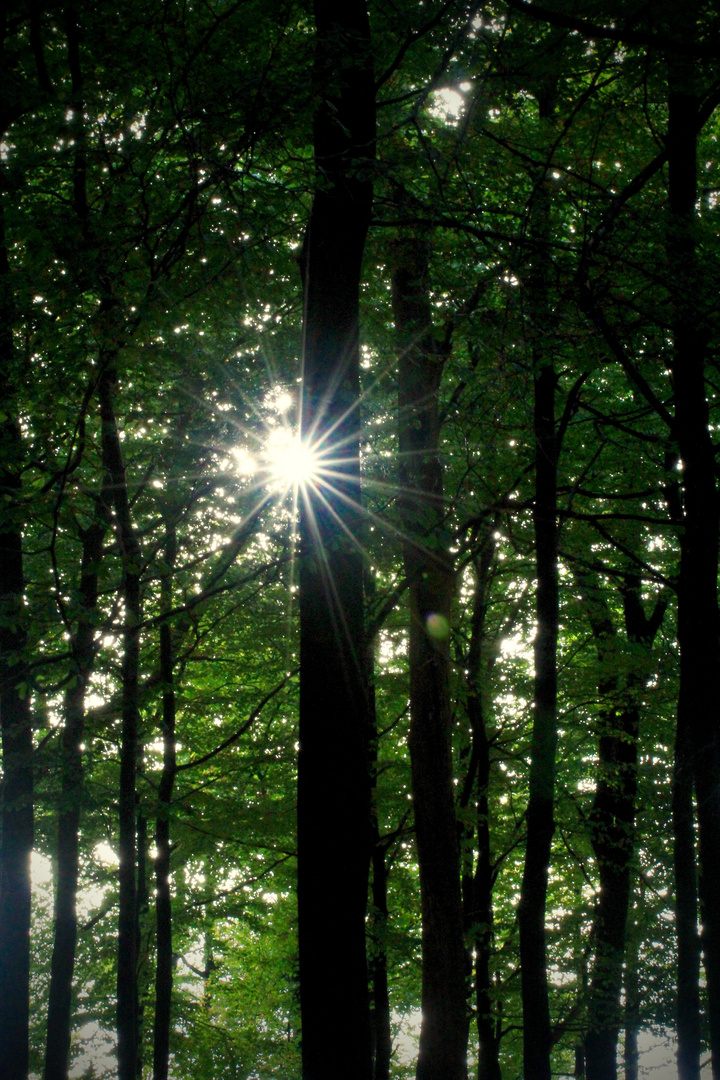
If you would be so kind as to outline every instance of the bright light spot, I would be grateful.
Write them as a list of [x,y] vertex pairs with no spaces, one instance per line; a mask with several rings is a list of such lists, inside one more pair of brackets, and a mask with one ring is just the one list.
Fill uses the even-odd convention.
[[101,865],[106,866],[119,866],[120,860],[116,853],[107,842],[103,841],[95,845],[94,856]]
[[316,479],[318,466],[318,456],[311,448],[287,428],[277,428],[271,432],[268,441],[269,472],[273,478],[289,486],[298,486],[309,483]]
[[500,652],[503,657],[514,657],[519,656],[527,659],[531,659],[533,655],[532,650],[521,635],[511,635],[500,640]]
[[245,448],[239,447],[232,450],[232,456],[235,458],[237,471],[242,475],[249,476],[253,474],[256,470],[256,464],[254,459]]
[[293,403],[293,399],[289,393],[282,393],[276,398],[275,406],[278,412],[285,413],[290,408]]
[[50,859],[46,856],[37,851],[33,850],[31,854],[31,872],[32,884],[34,888],[42,887],[52,881],[53,876],[52,871],[52,865]]
[[445,88],[432,92],[433,104],[429,111],[437,119],[450,123],[456,122],[464,108],[465,102],[462,94],[450,88]]

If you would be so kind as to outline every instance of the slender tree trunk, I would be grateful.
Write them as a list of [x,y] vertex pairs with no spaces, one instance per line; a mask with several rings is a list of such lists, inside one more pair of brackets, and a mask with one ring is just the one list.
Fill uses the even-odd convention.
[[[701,1047],[700,965],[701,949],[698,922],[697,848],[693,796],[693,763],[692,732],[687,711],[679,711],[676,731],[672,785],[673,859],[675,890],[675,920],[677,947],[676,1017],[678,1080],[699,1080]],[[665,497],[672,523],[679,530],[683,525],[683,514],[677,450],[669,446],[666,455],[666,470],[670,479],[665,487]]]
[[[366,641],[366,681],[368,696],[369,749],[371,786],[372,872],[372,917],[370,931],[372,943],[372,956],[370,964],[371,1004],[371,1027],[373,1058],[373,1080],[389,1080],[392,1044],[386,939],[389,914],[387,891],[388,872],[386,843],[380,837],[377,797],[378,736],[375,689],[375,665],[373,641]],[[374,594],[374,581],[371,573],[366,573],[366,592],[369,602]]]
[[471,943],[475,958],[474,965],[476,1012],[478,1038],[478,1080],[501,1080],[499,1022],[493,1003],[491,965],[493,945],[493,892],[495,869],[492,862],[488,795],[490,779],[490,748],[482,701],[483,646],[487,605],[487,587],[494,547],[491,530],[484,539],[480,555],[474,561],[476,578],[471,617],[471,633],[468,652],[463,665],[466,669],[467,711],[472,737],[469,767],[460,800],[461,809],[469,805],[474,783],[476,792],[476,819],[477,861],[473,869],[471,855],[468,866],[463,871],[463,910],[466,941]]
[[[536,603],[537,627],[534,645],[534,713],[531,745],[526,850],[518,913],[520,937],[521,990],[523,1014],[523,1074],[526,1080],[550,1080],[551,1033],[547,969],[545,921],[548,878],[554,825],[554,791],[557,736],[557,650],[559,627],[557,496],[557,455],[555,413],[557,378],[552,361],[546,360],[546,347],[537,340],[533,349],[536,368],[534,384],[535,496],[533,511],[537,582]],[[530,290],[536,321],[548,315],[543,278],[544,265],[531,271]],[[538,195],[541,210],[548,210],[543,180]],[[538,324],[535,333],[543,333]]]
[[31,900],[30,859],[33,842],[33,748],[28,671],[24,655],[25,637],[22,614],[24,590],[22,528],[19,507],[22,448],[20,428],[13,415],[15,396],[15,361],[12,336],[13,310],[10,273],[0,206],[0,398],[5,418],[0,423],[0,723],[2,738],[2,786],[0,796],[0,1060],[6,1080],[25,1080],[29,1065],[29,993]]
[[678,727],[676,735],[672,801],[674,844],[675,906],[678,959],[676,1013],[678,1080],[699,1080],[701,1047],[700,1014],[700,940],[698,930],[698,909],[695,829],[694,824],[691,733],[685,722],[687,717],[683,714],[678,716]]
[[150,940],[145,926],[149,905],[148,868],[148,824],[147,817],[140,803],[140,792],[144,770],[144,760],[143,747],[139,746],[137,775],[136,804],[136,839],[137,861],[136,892],[136,946],[137,968],[136,980],[137,984],[137,1062],[136,1069],[138,1077],[143,1076],[143,1031],[144,1011],[149,989]]
[[[529,269],[526,290],[529,334],[534,372],[535,493],[533,515],[535,537],[537,629],[534,644],[534,710],[530,758],[526,851],[518,910],[523,1026],[523,1073],[525,1080],[550,1080],[552,1039],[548,989],[545,920],[548,880],[554,824],[555,759],[557,742],[557,654],[559,626],[557,493],[558,444],[555,415],[557,382],[549,338],[553,315],[547,292],[551,264],[544,244],[549,234],[552,204],[546,172],[538,176],[529,212],[530,229],[539,246]],[[552,133],[557,76],[550,74],[547,79],[541,77],[535,90],[541,123]]]
[[640,1005],[639,986],[639,950],[642,932],[645,883],[641,878],[637,907],[637,916],[629,932],[624,976],[625,1010],[624,1067],[625,1080],[639,1080],[639,1057],[638,1036],[640,1028],[639,1009]]
[[419,861],[422,926],[422,1013],[417,1080],[463,1080],[467,1075],[468,1018],[457,817],[455,811],[451,746],[451,709],[449,683],[449,635],[454,576],[444,534],[442,468],[438,450],[438,393],[445,355],[433,338],[428,276],[428,244],[424,236],[408,236],[397,243],[392,284],[393,313],[399,345],[398,388],[400,477],[401,487],[399,502],[404,533],[403,551],[405,572],[409,582],[410,620],[409,662],[410,678],[410,749],[416,841]]
[[137,936],[136,829],[136,777],[138,758],[139,690],[139,627],[141,620],[140,575],[141,554],[132,523],[126,474],[113,403],[116,378],[111,360],[106,359],[99,380],[99,392],[102,426],[102,446],[103,464],[112,479],[116,532],[123,568],[123,594],[125,609],[122,674],[122,722],[120,756],[119,829],[119,903],[117,992],[118,1080],[136,1080],[139,1059],[137,970],[138,960]]
[[386,935],[388,920],[387,881],[388,871],[386,859],[386,849],[379,836],[375,826],[372,862],[372,895],[374,914],[373,936],[374,940],[374,954],[370,969],[372,992],[372,1013],[374,1060],[373,1080],[389,1080],[392,1048],[390,1001],[389,997]]
[[318,177],[303,253],[304,310],[303,435],[332,460],[332,477],[302,492],[300,519],[302,558],[300,574],[300,745],[298,767],[298,908],[303,1080],[336,1080],[339,1069],[348,1080],[370,1080],[372,1069],[365,930],[371,840],[367,702],[364,665],[363,560],[352,535],[359,535],[359,294],[362,257],[372,202],[371,166],[374,154],[375,112],[369,24],[364,0],[351,0],[339,6],[330,0],[315,0],[316,42],[315,80],[322,101],[314,120],[315,157]]
[[85,729],[85,696],[95,657],[94,642],[99,573],[103,541],[110,524],[110,493],[107,479],[97,499],[95,519],[82,536],[83,548],[79,588],[80,614],[71,646],[75,678],[66,691],[61,756],[61,800],[58,818],[57,867],[54,920],[54,934],[49,993],[44,1074],[45,1080],[67,1080],[71,1033],[72,986],[77,936],[77,918],[76,905],[79,859],[79,832],[83,794],[83,767],[81,746]]
[[[703,928],[702,941],[707,987],[708,1014],[713,1076],[720,1077],[720,784],[720,724],[717,717],[720,698],[720,654],[717,577],[718,565],[719,507],[715,476],[715,455],[709,431],[704,369],[707,340],[706,296],[695,244],[697,185],[697,144],[698,100],[693,59],[676,55],[668,60],[669,98],[668,156],[669,208],[666,245],[673,314],[674,343],[672,365],[675,408],[674,434],[682,463],[683,524],[678,605],[678,638],[680,650],[680,687],[678,707],[678,732],[691,731],[699,836],[699,889]],[[694,41],[699,7],[692,3],[676,10],[674,31],[685,40]]]
[[[173,981],[172,937],[172,912],[170,886],[170,816],[172,795],[176,774],[176,744],[175,733],[176,711],[172,633],[171,622],[167,618],[160,627],[160,663],[162,687],[163,768],[159,786],[155,838],[156,856],[155,863],[157,948],[153,1050],[153,1080],[168,1080],[172,985]],[[172,577],[177,551],[176,530],[169,520],[166,525],[165,566],[161,583],[161,600],[164,614],[172,608]]]
[[[592,846],[597,863],[600,887],[593,923],[594,957],[588,1005],[588,1029],[585,1041],[585,1067],[588,1080],[617,1080],[617,1044],[622,1018],[621,995],[630,889],[630,865],[634,849],[634,832],[638,745],[640,718],[638,702],[644,688],[641,678],[631,673],[623,687],[615,674],[603,675],[599,684],[601,699],[613,695],[620,707],[606,711],[602,717],[599,744],[599,774],[590,821]],[[617,668],[615,657],[622,644],[601,590],[585,575],[578,575],[600,662],[611,671]],[[633,577],[627,577],[622,591],[627,639],[650,648],[663,618],[666,606],[664,599],[658,600],[651,618],[646,617],[640,597],[640,582]]]
[[534,646],[535,671],[534,714],[531,748],[526,852],[518,913],[520,932],[521,984],[523,1010],[523,1055],[525,1080],[550,1080],[551,1032],[547,973],[545,921],[548,874],[554,825],[554,789],[557,730],[557,647],[559,624],[558,593],[557,506],[557,467],[555,421],[555,396],[557,377],[552,364],[544,364],[538,371],[535,381],[536,494],[533,515],[535,531],[537,585],[537,628]]

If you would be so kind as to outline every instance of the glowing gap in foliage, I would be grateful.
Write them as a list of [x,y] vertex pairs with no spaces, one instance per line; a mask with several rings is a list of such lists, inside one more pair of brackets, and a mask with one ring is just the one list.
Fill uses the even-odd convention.
[[288,429],[278,427],[271,432],[268,441],[269,476],[286,487],[300,487],[317,482],[319,465],[318,455],[307,441],[304,441]]

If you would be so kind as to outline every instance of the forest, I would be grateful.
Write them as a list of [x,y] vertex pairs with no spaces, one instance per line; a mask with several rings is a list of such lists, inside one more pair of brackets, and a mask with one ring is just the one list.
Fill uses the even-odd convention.
[[0,1070],[3,1080],[575,1080],[720,1079],[720,622],[718,615],[720,392],[720,12],[710,0],[127,0],[7,0],[0,16]]

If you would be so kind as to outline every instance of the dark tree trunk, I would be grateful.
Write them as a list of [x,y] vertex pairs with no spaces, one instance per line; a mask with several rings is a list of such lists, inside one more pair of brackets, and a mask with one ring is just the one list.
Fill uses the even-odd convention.
[[13,305],[10,270],[0,206],[0,397],[5,417],[0,424],[0,724],[2,732],[2,786],[0,796],[0,1061],[8,1080],[25,1080],[29,1065],[29,994],[31,902],[30,859],[33,842],[33,748],[28,672],[24,656],[25,634],[22,619],[24,584],[21,516],[19,506],[22,447],[20,428],[13,415],[17,375],[12,339]]
[[[170,622],[167,618],[160,627],[160,667],[162,686],[163,767],[159,786],[155,838],[156,855],[155,862],[157,945],[153,1050],[153,1080],[168,1080],[172,985],[173,981],[172,936],[172,914],[170,884],[170,821],[171,803],[176,774],[176,745],[175,732],[176,712],[172,631]],[[166,614],[172,608],[172,577],[177,551],[176,530],[169,520],[166,526],[165,567],[161,584],[161,599],[163,610]]]
[[149,988],[149,937],[145,926],[149,903],[148,872],[148,818],[141,808],[139,794],[144,771],[144,760],[142,746],[139,750],[137,775],[136,818],[137,870],[136,883],[136,906],[137,1008],[137,1075],[141,1078],[143,1071],[143,1030],[144,1010]]
[[347,1080],[370,1080],[372,1069],[365,930],[371,840],[367,702],[364,665],[363,557],[353,537],[361,535],[359,512],[359,295],[362,258],[372,203],[371,167],[374,154],[375,111],[369,23],[363,0],[338,5],[328,0],[315,0],[316,42],[315,82],[322,99],[313,124],[317,182],[303,253],[304,311],[303,436],[332,460],[332,474],[317,490],[311,485],[302,493],[300,519],[302,558],[300,574],[300,745],[298,767],[298,911],[303,1080],[336,1080],[340,1067]]
[[83,797],[83,767],[81,746],[85,730],[85,696],[95,657],[94,641],[99,572],[103,541],[110,524],[110,492],[107,480],[97,499],[95,519],[82,536],[83,547],[79,589],[80,613],[71,648],[75,678],[65,693],[61,762],[61,799],[58,817],[57,868],[54,919],[54,934],[49,993],[44,1080],[67,1080],[71,1033],[72,986],[77,934],[76,902],[79,860],[79,830]]
[[558,593],[557,458],[555,423],[555,397],[557,377],[552,364],[544,363],[536,374],[534,421],[536,453],[536,490],[533,514],[535,534],[537,585],[537,628],[534,646],[535,672],[533,725],[527,815],[527,841],[519,907],[521,986],[523,1010],[523,1055],[525,1080],[550,1080],[551,1032],[547,973],[545,921],[548,874],[554,825],[554,788],[557,735],[557,647],[559,624]]
[[[493,945],[493,905],[492,898],[495,875],[491,852],[488,790],[490,779],[490,746],[485,721],[482,698],[483,645],[487,604],[487,587],[494,547],[492,536],[495,527],[494,522],[474,562],[476,578],[472,610],[470,644],[462,666],[466,669],[467,713],[472,736],[469,765],[459,804],[464,809],[469,805],[472,792],[476,790],[476,820],[477,860],[473,868],[471,854],[467,864],[463,855],[463,915],[466,941],[471,943],[475,958],[474,964],[476,1015],[478,1038],[478,1080],[501,1080],[499,1019],[493,1006],[491,964]],[[472,830],[467,831],[471,834],[465,840],[472,842]]]
[[137,970],[138,962],[137,936],[136,829],[136,776],[138,759],[139,685],[139,627],[141,620],[140,574],[141,554],[132,523],[126,475],[113,401],[116,378],[111,360],[105,358],[99,381],[99,393],[102,427],[102,447],[103,465],[111,477],[117,539],[122,559],[125,626],[123,639],[122,688],[122,720],[120,758],[119,828],[119,897],[117,998],[118,1080],[136,1080],[139,1059]]
[[[388,873],[387,844],[380,836],[377,798],[378,735],[375,690],[375,666],[373,642],[369,639],[366,643],[366,679],[368,698],[369,748],[371,787],[372,872],[372,918],[370,928],[372,951],[370,966],[371,1002],[371,1026],[374,1080],[389,1080],[392,1051],[391,1012],[389,995],[386,939],[389,914],[387,892]],[[374,579],[369,572],[366,576],[366,591],[369,602],[374,594]]]
[[636,918],[630,929],[626,951],[626,959],[624,976],[625,1008],[624,1069],[625,1080],[639,1080],[639,1053],[638,1038],[640,1027],[639,964],[639,950],[642,931],[645,883],[641,877],[638,897]]
[[[526,289],[527,332],[530,343],[534,375],[535,492],[533,514],[535,539],[537,628],[534,644],[534,709],[530,756],[526,851],[518,910],[523,1036],[523,1073],[525,1080],[550,1080],[552,1039],[548,989],[545,923],[548,880],[554,824],[555,759],[557,742],[557,654],[559,627],[557,484],[559,446],[555,419],[557,376],[553,362],[551,338],[553,315],[547,289],[552,267],[546,244],[551,224],[552,196],[546,171],[537,176],[528,214],[530,231],[539,244],[528,271]],[[557,75],[540,76],[533,92],[537,100],[541,125],[549,139],[553,137]]]
[[625,948],[627,914],[630,890],[630,864],[634,843],[635,798],[637,783],[637,743],[639,728],[639,710],[631,706],[604,718],[599,751],[600,771],[591,818],[591,838],[598,869],[600,888],[594,919],[595,956],[591,978],[588,1008],[588,1030],[585,1042],[585,1067],[587,1080],[617,1080],[617,1047],[621,1017],[620,999]]
[[[706,295],[695,244],[697,185],[697,146],[698,102],[693,59],[675,56],[668,60],[669,112],[668,139],[669,209],[666,244],[673,315],[674,343],[672,365],[675,410],[673,433],[682,463],[683,524],[678,603],[678,639],[680,651],[680,688],[678,706],[678,732],[691,731],[699,836],[699,889],[703,928],[702,941],[707,987],[708,1014],[713,1076],[720,1076],[720,784],[720,726],[717,707],[720,700],[720,652],[717,586],[719,519],[715,474],[715,456],[709,429],[704,370],[707,341]],[[693,42],[697,27],[698,5],[692,4],[676,9],[674,29],[677,35]]]
[[445,355],[434,339],[428,280],[428,247],[426,237],[409,236],[397,242],[392,280],[393,313],[399,345],[398,377],[400,490],[399,503],[404,534],[403,549],[405,572],[409,582],[410,620],[409,664],[410,678],[410,749],[416,841],[420,876],[422,927],[422,1013],[416,1080],[463,1080],[467,1075],[468,1018],[457,817],[455,811],[451,746],[451,709],[449,683],[449,634],[454,577],[444,532],[442,468],[438,450],[438,393]]
[[672,803],[674,843],[675,909],[678,959],[676,1013],[678,1080],[699,1080],[701,1047],[700,1014],[700,940],[698,930],[698,908],[695,828],[694,823],[691,732],[686,724],[687,718],[683,713],[678,715],[678,726],[676,735]]
[[388,871],[386,859],[386,849],[377,832],[375,819],[373,856],[372,861],[372,895],[374,914],[373,929],[374,953],[370,969],[372,992],[372,1018],[374,1059],[373,1080],[389,1080],[392,1049],[391,1020],[386,943],[386,933],[388,921],[387,883]]
[[[598,687],[602,698],[612,695],[618,700],[620,707],[606,711],[602,718],[599,745],[599,774],[590,818],[591,840],[597,863],[600,887],[593,923],[594,957],[588,1004],[588,1029],[585,1041],[585,1067],[587,1080],[616,1080],[618,1035],[622,1020],[621,994],[630,890],[630,864],[634,848],[635,801],[637,789],[637,764],[640,715],[637,701],[643,690],[642,682],[631,673],[623,687],[615,676],[603,676]],[[614,655],[622,646],[604,597],[586,577],[582,582],[584,601],[601,663],[614,667]],[[641,602],[639,580],[627,578],[623,590],[626,634],[630,642],[650,647],[663,618],[666,602],[659,600],[651,617],[646,616]]]

